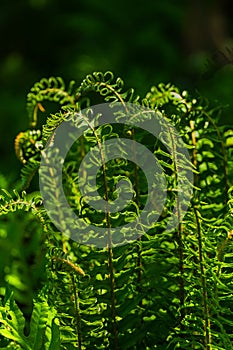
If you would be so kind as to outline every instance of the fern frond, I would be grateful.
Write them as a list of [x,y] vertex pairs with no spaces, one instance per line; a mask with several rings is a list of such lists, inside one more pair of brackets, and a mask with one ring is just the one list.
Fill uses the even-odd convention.
[[[14,344],[15,348],[20,345],[20,349],[29,350],[33,349],[36,350],[40,350],[43,348],[47,350],[55,349],[54,345],[59,345],[59,329],[55,319],[56,313],[54,309],[48,306],[47,301],[39,300],[35,301],[30,323],[30,333],[26,336],[24,332],[25,322],[24,316],[14,300],[13,293],[8,289],[6,292],[5,298],[2,305],[0,305],[0,334],[10,341]],[[56,339],[54,338],[56,333]]]
[[58,112],[60,113],[55,114],[51,114],[47,119],[45,123],[42,128],[42,139],[44,144],[46,144],[46,143],[53,134],[56,129],[62,122],[66,120],[68,112],[66,113]]
[[2,215],[6,215],[6,214],[18,211],[25,211],[25,212],[29,211],[33,212],[31,213],[36,216],[42,224],[44,227],[45,225],[46,219],[47,217],[44,211],[41,207],[42,203],[42,199],[39,192],[34,192],[33,194],[27,195],[25,191],[21,192],[21,196],[15,189],[13,194],[4,189],[0,189],[0,216]]
[[160,107],[170,102],[174,103],[175,104],[181,103],[185,103],[186,92],[183,93],[184,96],[182,96],[178,88],[171,84],[166,84],[160,83],[157,87],[153,86],[150,91],[146,95],[146,100],[149,101],[150,105],[152,108],[156,107]]
[[31,182],[33,178],[37,172],[39,168],[40,164],[40,162],[32,158],[25,163],[25,164],[21,170],[21,180],[20,187],[22,191],[26,190],[30,185]]
[[24,164],[31,158],[36,158],[43,146],[41,140],[41,131],[39,130],[28,130],[24,132],[20,132],[15,139],[15,152],[18,159]]
[[[24,165],[21,172],[24,188],[28,187],[33,176],[40,166],[41,192],[48,196],[43,203],[51,206],[48,211],[50,218],[45,214],[40,195],[2,190],[0,194],[0,215],[21,210],[30,211],[39,218],[47,235],[46,265],[47,271],[47,280],[43,289],[47,296],[43,301],[45,306],[52,305],[55,311],[45,329],[38,335],[45,334],[44,348],[50,350],[54,348],[69,349],[163,349],[231,349],[233,329],[232,281],[233,191],[231,132],[218,125],[220,108],[212,108],[201,97],[193,98],[172,84],[160,84],[149,91],[144,99],[140,100],[133,90],[124,91],[123,79],[115,79],[113,73],[94,72],[85,78],[77,90],[73,92],[73,81],[67,91],[62,78],[43,79],[34,85],[28,96],[28,109],[31,127],[36,128],[38,110],[44,111],[43,101],[57,102],[61,107],[59,112],[47,117],[41,131],[31,130],[19,134],[15,142],[17,156]],[[154,182],[160,187],[162,174],[167,188],[162,211],[158,209],[158,192],[142,226],[142,236],[129,244],[130,238],[124,227],[127,223],[135,222],[147,203],[149,194],[148,181],[140,166],[124,156],[126,141],[142,143],[156,160],[162,171],[153,175]],[[59,148],[44,147],[49,140],[56,145],[57,128],[66,121],[87,129],[78,140],[65,129],[64,143],[73,142],[64,160]],[[114,108],[117,123],[91,124],[94,110],[91,106],[92,98],[110,103],[110,108]],[[132,196],[126,208],[111,213],[107,204],[104,211],[98,210],[87,201],[91,198],[95,202],[103,199],[109,203],[130,192]],[[15,347],[22,346],[22,330],[17,323],[15,317],[7,319],[5,315],[0,334],[4,334],[3,325],[11,326],[5,334]],[[142,128],[126,124],[124,120],[144,122],[151,120],[156,111],[159,117],[159,137]],[[108,160],[103,144],[115,139],[124,139],[123,143],[117,145],[120,157]],[[37,320],[41,309],[36,307],[42,302],[35,301],[35,315],[31,320],[33,329],[39,328]],[[88,101],[87,115],[79,113],[84,101]],[[65,193],[69,206],[62,205],[61,197]],[[123,179],[128,186],[117,188],[118,182]],[[144,113],[140,113],[140,105],[148,107]],[[11,305],[23,326],[23,319]],[[6,303],[0,308],[2,312],[8,308]],[[90,245],[98,241],[99,249]],[[41,154],[45,164],[38,162]],[[57,232],[55,225],[61,229],[62,235]],[[46,323],[42,310],[42,322]],[[80,168],[87,161],[87,167]],[[117,246],[120,239],[123,246]],[[133,103],[132,110],[128,103]],[[138,157],[145,157],[143,152]],[[118,106],[124,107],[117,111]]]
[[107,102],[121,102],[123,106],[127,100],[127,102],[135,103],[139,100],[139,96],[134,96],[134,91],[135,90],[131,89],[125,92],[122,92],[123,87],[124,83],[121,78],[114,79],[114,76],[112,72],[109,71],[105,73],[99,72],[95,72],[91,75],[87,75],[85,79],[82,82],[80,86],[77,91],[78,96],[82,96],[87,93],[91,91],[95,91],[105,98],[103,99]]
[[37,123],[37,115],[38,109],[42,102],[46,100],[58,103],[62,105],[66,104],[75,105],[75,100],[72,94],[73,86],[75,82],[71,81],[67,90],[64,82],[62,78],[58,77],[51,77],[47,79],[44,78],[34,84],[27,96],[27,108],[29,116],[30,123],[30,127],[35,128]]

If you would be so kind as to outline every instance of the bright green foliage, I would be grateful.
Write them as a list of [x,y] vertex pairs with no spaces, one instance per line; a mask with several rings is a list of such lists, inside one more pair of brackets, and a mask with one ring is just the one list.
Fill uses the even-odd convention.
[[[178,88],[169,84],[151,88],[143,100],[135,95],[133,89],[125,92],[121,78],[115,79],[111,72],[88,75],[77,89],[72,81],[67,90],[61,78],[43,79],[35,84],[28,95],[28,108],[30,124],[34,133],[27,131],[19,136],[16,150],[23,165],[21,173],[22,182],[12,194],[2,189],[0,200],[1,216],[17,211],[30,211],[37,219],[39,230],[42,226],[46,260],[46,280],[38,294],[44,296],[35,300],[31,318],[29,335],[24,334],[24,316],[8,291],[2,303],[0,325],[1,343],[8,349],[20,347],[24,349],[123,349],[164,349],[168,350],[179,349],[232,349],[233,333],[232,275],[233,193],[232,131],[218,124],[221,107],[212,108],[200,97],[192,100],[186,91],[180,92]],[[63,187],[71,208],[89,222],[104,228],[122,226],[122,235],[125,222],[131,221],[143,207],[147,196],[147,183],[140,169],[130,161],[119,159],[107,163],[97,175],[97,187],[103,198],[116,199],[116,183],[122,178],[131,183],[135,196],[125,210],[115,214],[95,212],[85,203],[78,187],[78,171],[82,158],[95,146],[109,138],[124,137],[142,143],[152,152],[163,169],[167,187],[167,197],[163,211],[158,220],[153,222],[155,212],[148,213],[148,222],[151,228],[140,238],[129,244],[113,247],[106,240],[106,247],[101,249],[79,244],[58,232],[45,213],[38,192],[30,194],[31,182],[40,164],[40,154],[55,130],[65,120],[72,119],[79,123],[81,116],[76,112],[99,102],[124,103],[129,102],[155,109],[164,119],[164,123],[170,122],[179,132],[191,155],[192,163],[185,162],[179,152],[179,147],[172,142],[172,134],[167,131],[163,136],[167,146],[171,144],[170,153],[162,142],[139,128],[130,128],[125,125],[104,125],[88,131],[74,143],[67,156],[63,169]],[[179,213],[180,206],[176,201],[176,189],[179,173],[181,180],[185,178],[186,170],[192,171],[194,177],[192,201],[185,216],[175,229],[167,231],[166,226],[173,212]],[[45,111],[47,101],[57,103],[60,110],[56,113],[47,115],[39,132],[37,126]],[[58,205],[58,190],[54,181],[56,174],[52,174],[47,180],[48,187],[54,195],[51,199]],[[89,167],[96,162],[94,155]],[[65,215],[58,210],[54,215]],[[100,157],[101,147],[95,157]]]
[[14,300],[12,292],[7,289],[2,305],[0,305],[0,324],[1,322],[0,334],[7,339],[12,341],[6,348],[12,349],[39,350],[44,349],[48,350],[60,348],[59,333],[59,328],[55,318],[56,313],[52,308],[48,306],[47,302],[42,300],[38,300],[34,302],[34,306],[29,326],[29,334],[25,336],[25,320],[22,313]]

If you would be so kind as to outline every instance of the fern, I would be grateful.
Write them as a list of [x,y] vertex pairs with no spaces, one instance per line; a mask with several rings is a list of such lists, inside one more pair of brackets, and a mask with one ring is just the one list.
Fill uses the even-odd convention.
[[32,210],[34,214],[39,216],[40,218],[40,210],[36,207],[42,204],[40,193],[37,192],[32,195],[27,195],[25,191],[22,192],[21,197],[20,194],[15,190],[13,191],[14,195],[10,194],[7,190],[3,189],[2,188],[0,197],[1,203],[1,207],[0,205],[1,210],[0,214],[5,215],[10,212],[14,212],[18,210],[20,210],[27,211]]
[[40,82],[35,83],[28,94],[27,99],[27,108],[30,120],[30,127],[35,128],[37,124],[37,117],[38,109],[45,111],[41,103],[45,100],[56,102],[62,105],[68,103],[74,106],[75,102],[72,95],[73,86],[75,81],[70,82],[67,91],[64,82],[60,77],[54,78],[56,77],[52,77],[48,79],[41,79]]
[[25,320],[23,315],[14,300],[13,293],[9,290],[7,290],[2,305],[0,305],[0,335],[9,340],[10,347],[28,350],[35,349],[44,349],[48,350],[55,349],[59,349],[60,345],[59,338],[59,328],[55,316],[56,315],[55,310],[52,310],[45,301],[41,300],[42,301],[37,300],[34,304],[34,308],[31,316],[30,325],[30,333],[25,336]]
[[91,91],[95,91],[104,97],[105,102],[120,102],[124,105],[125,101],[132,102],[130,103],[135,103],[139,100],[139,96],[134,96],[134,91],[135,90],[131,89],[125,92],[122,92],[123,84],[124,84],[122,79],[118,78],[114,81],[114,76],[112,72],[108,72],[104,73],[100,72],[95,72],[92,74],[87,76],[82,82],[80,86],[77,91],[77,94],[79,97]]
[[[212,107],[201,97],[192,98],[187,91],[181,91],[171,84],[160,84],[149,91],[142,100],[132,89],[125,91],[123,80],[115,77],[111,72],[96,72],[87,76],[77,89],[72,81],[67,90],[62,78],[43,79],[34,85],[28,95],[29,131],[20,133],[16,140],[16,154],[23,164],[21,172],[21,183],[18,191],[0,190],[0,214],[4,215],[18,211],[29,211],[38,218],[43,228],[46,250],[46,268],[47,278],[34,304],[29,335],[24,334],[25,318],[8,291],[1,307],[0,333],[3,346],[8,347],[59,349],[168,349],[231,349],[233,339],[232,306],[232,237],[233,223],[232,130],[219,126],[218,121],[222,107]],[[120,154],[124,154],[124,148],[128,141],[142,143],[156,160],[163,172],[153,175],[154,182],[160,185],[162,176],[167,191],[162,210],[158,207],[156,198],[141,227],[141,235],[133,240],[125,234],[124,225],[134,220],[143,209],[148,197],[146,176],[135,161],[120,157],[108,160],[102,145],[112,139],[124,139],[117,146]],[[119,194],[133,194],[125,209],[112,213],[107,205],[105,211],[93,209],[88,203],[88,198],[104,198],[108,204],[117,199]],[[107,102],[118,123],[97,124],[101,117],[101,112],[95,117],[92,104],[97,101]],[[39,169],[44,193],[50,194],[44,199],[44,205],[52,204],[47,215],[39,193],[30,192],[33,178]],[[63,151],[56,142],[56,136],[60,131],[59,127],[71,122],[77,126],[82,136],[76,139],[72,128],[66,128]],[[158,117],[158,139],[153,134],[153,130],[133,126],[135,121],[142,124]],[[43,108],[46,100],[60,105],[60,111],[51,115]],[[73,212],[83,220],[75,223],[69,211],[60,200],[64,193]],[[47,115],[40,131],[37,123],[39,109]],[[92,185],[93,172],[88,178],[88,171],[99,169],[96,175],[97,194]],[[85,156],[89,156],[87,168],[79,170]],[[119,239],[113,228],[119,228],[123,245],[118,245]],[[90,225],[103,229],[99,237]],[[144,154],[137,155],[135,150],[131,159],[144,158]],[[117,190],[117,185],[123,178],[125,186]],[[140,113],[140,105],[145,107],[145,113]],[[80,189],[80,180],[85,189],[85,194]],[[98,248],[89,243],[99,242]],[[67,147],[70,151],[62,158]],[[83,105],[88,108],[82,114]]]

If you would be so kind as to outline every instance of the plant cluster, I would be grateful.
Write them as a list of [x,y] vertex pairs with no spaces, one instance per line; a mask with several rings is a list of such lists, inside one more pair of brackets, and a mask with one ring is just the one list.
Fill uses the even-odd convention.
[[[2,249],[12,249],[18,246],[12,263],[1,258],[7,268],[1,272],[2,278],[0,308],[0,349],[112,349],[210,349],[232,349],[233,335],[232,271],[233,203],[233,193],[232,130],[225,126],[219,126],[222,106],[212,107],[201,97],[191,98],[187,91],[180,92],[178,88],[170,84],[160,84],[149,91],[143,99],[137,96],[133,89],[125,91],[121,78],[115,79],[111,72],[89,74],[77,88],[73,81],[66,86],[61,78],[42,79],[33,86],[27,97],[27,103],[30,129],[19,134],[15,141],[15,152],[22,164],[21,180],[16,183],[14,191],[8,188],[6,179],[1,175],[0,214],[4,219],[0,228],[0,242]],[[143,129],[121,124],[117,125],[103,124],[97,127],[92,127],[74,142],[66,157],[62,170],[63,188],[70,206],[84,221],[106,229],[105,248],[99,248],[73,240],[58,230],[48,216],[43,206],[43,201],[36,182],[41,158],[47,144],[52,140],[58,126],[70,119],[82,125],[82,108],[90,108],[100,102],[108,102],[112,107],[129,103],[156,111],[165,122],[174,126],[188,149],[191,161],[187,162],[179,152],[179,144],[174,144],[174,136],[168,128],[159,140]],[[127,236],[123,245],[114,244],[114,238],[108,234],[110,227],[120,227],[124,237],[124,224],[133,221],[143,208],[147,197],[147,182],[141,169],[132,161],[119,158],[107,162],[96,175],[98,193],[108,202],[117,199],[117,184],[122,178],[132,190],[133,196],[126,209],[117,213],[101,212],[92,209],[82,196],[78,185],[79,167],[83,158],[95,146],[97,150],[88,166],[94,166],[97,158],[102,156],[101,146],[107,139],[123,138],[143,143],[156,158],[163,170],[167,188],[166,202],[162,211],[156,221],[156,206],[148,215],[149,230],[132,242],[127,242]],[[181,203],[177,202],[178,175],[184,183],[188,172],[193,173],[192,196],[186,214],[173,229],[167,231],[167,225],[174,216],[179,218]],[[61,221],[64,214],[59,208],[59,190],[56,186],[56,171],[43,179],[53,195],[51,199],[58,210],[52,215]],[[19,261],[19,250],[26,248],[24,261]],[[55,113],[48,113],[47,109],[52,109],[52,102],[59,108]],[[54,155],[55,163],[60,160]],[[149,119],[149,111],[144,117]],[[33,301],[29,306],[28,299]]]

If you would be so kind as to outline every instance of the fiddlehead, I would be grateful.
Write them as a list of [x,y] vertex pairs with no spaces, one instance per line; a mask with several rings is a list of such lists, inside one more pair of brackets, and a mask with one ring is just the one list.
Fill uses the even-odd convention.
[[35,128],[37,124],[37,117],[38,109],[44,110],[41,103],[46,100],[58,103],[61,105],[69,104],[74,107],[75,103],[75,100],[72,94],[73,87],[75,82],[73,81],[70,82],[67,91],[64,81],[60,77],[54,78],[56,77],[52,77],[48,79],[44,78],[34,84],[27,96],[27,107],[30,123],[30,128]]
[[[230,300],[231,248],[232,215],[226,208],[226,200],[230,206],[231,194],[229,190],[232,180],[232,170],[230,137],[217,123],[216,110],[212,109],[200,99],[194,99],[171,84],[161,84],[151,89],[143,100],[134,95],[134,90],[124,91],[121,78],[115,79],[111,72],[89,74],[77,89],[73,91],[73,82],[67,90],[62,79],[58,78],[45,79],[35,84],[28,96],[28,107],[31,131],[19,134],[16,140],[16,154],[23,164],[22,175],[24,186],[28,186],[39,165],[46,191],[51,191],[47,199],[53,204],[52,221],[46,217],[44,224],[48,247],[56,247],[57,251],[48,248],[47,260],[48,282],[46,286],[49,304],[54,306],[57,312],[61,337],[61,348],[65,349],[69,340],[69,348],[125,349],[176,348],[188,349],[211,348],[230,348],[232,329],[230,318],[232,307]],[[151,210],[147,214],[145,222],[137,221],[143,235],[133,241],[124,231],[124,225],[134,221],[144,208],[149,194],[147,178],[136,161],[137,151],[141,160],[146,155],[135,149],[131,158],[123,157],[125,147],[130,140],[143,144],[156,160],[162,170],[152,178],[159,188],[163,178],[167,190],[161,212],[158,203],[158,190],[153,198]],[[62,136],[63,144],[68,134],[73,143],[64,160],[56,148],[48,148],[55,143],[60,127],[71,121],[80,128],[87,127],[80,138],[72,137],[72,128],[66,129]],[[23,202],[23,195],[10,197],[5,194],[1,198],[2,214],[20,209],[41,214],[41,206],[32,204],[27,196]],[[115,113],[117,123],[97,124],[103,115],[96,113],[90,104],[97,99],[109,103],[107,111]],[[46,117],[40,132],[36,131],[39,110],[45,113],[45,100],[60,104],[60,111]],[[110,206],[121,194],[125,195],[131,192],[132,196],[126,208],[117,212],[110,212]],[[123,139],[112,152],[119,147],[118,158],[108,160],[103,145],[109,141]],[[60,201],[62,187],[71,209],[83,221],[72,220]],[[103,211],[92,207],[87,199],[99,195],[107,202]],[[132,125],[134,121],[148,122],[157,118],[155,129],[159,131],[155,137],[152,128],[146,130],[139,126]],[[96,231],[90,231],[90,225],[103,229],[101,239],[95,236]],[[86,246],[93,237],[98,240],[99,248]],[[76,230],[76,239],[82,241],[72,242],[70,232],[74,226]],[[61,231],[66,237],[59,234],[55,225],[58,221],[62,223]],[[127,186],[117,189],[118,181],[123,178]],[[97,194],[93,189],[91,180],[96,176]],[[191,192],[195,192],[192,201],[184,195]],[[111,233],[113,228],[119,228],[120,236]],[[82,107],[85,101],[88,111],[84,114]],[[57,185],[58,174],[61,174],[61,186]],[[99,168],[96,175],[87,171]],[[195,174],[195,181],[193,185],[190,173]],[[142,112],[137,108],[141,105],[147,108]],[[88,165],[78,170],[84,160]],[[224,183],[224,195],[221,189],[220,183]],[[183,153],[182,140],[187,152]],[[187,160],[190,152],[192,161]],[[45,162],[41,165],[40,156]],[[178,138],[174,128],[179,132]],[[83,183],[85,191],[81,191]]]
[[120,102],[123,106],[125,103],[125,101],[135,103],[139,100],[139,96],[134,96],[134,91],[135,90],[131,89],[125,92],[122,92],[123,87],[124,83],[122,79],[118,78],[114,81],[114,76],[112,72],[108,72],[104,73],[100,72],[95,72],[92,74],[87,76],[82,82],[80,86],[77,91],[77,96],[82,96],[87,93],[91,91],[95,91],[103,97],[106,102]]

